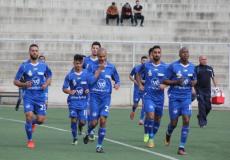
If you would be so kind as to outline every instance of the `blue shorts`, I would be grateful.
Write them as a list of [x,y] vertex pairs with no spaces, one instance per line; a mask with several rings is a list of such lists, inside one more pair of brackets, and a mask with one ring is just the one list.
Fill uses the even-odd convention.
[[34,112],[34,114],[39,115],[45,116],[46,114],[47,107],[45,101],[43,102],[36,102],[26,98],[23,99],[24,103],[23,102],[24,106],[24,111],[25,113],[30,112]]
[[163,114],[163,103],[157,102],[150,98],[143,98],[144,105],[144,109],[145,113],[154,112],[155,114],[156,115],[161,117]]
[[134,90],[133,95],[133,102],[134,104],[138,104],[140,100],[140,98],[141,100],[143,96],[143,92],[137,91]]
[[188,99],[178,99],[172,98],[170,99],[169,100],[169,115],[171,120],[174,120],[180,116],[183,115],[191,116],[192,114],[191,100],[190,98]]
[[75,118],[82,121],[86,121],[87,119],[87,109],[83,109],[69,108],[69,118]]
[[95,120],[102,116],[107,117],[108,117],[109,113],[110,106],[111,100],[111,95],[103,95],[91,94],[90,97],[90,120]]

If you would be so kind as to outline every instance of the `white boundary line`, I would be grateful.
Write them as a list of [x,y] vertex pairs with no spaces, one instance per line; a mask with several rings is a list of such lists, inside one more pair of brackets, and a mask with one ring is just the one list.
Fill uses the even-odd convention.
[[[166,155],[156,152],[152,151],[142,148],[134,146],[124,143],[114,140],[106,138],[105,139],[106,141],[120,145],[130,148],[141,151],[152,154],[157,156],[162,157],[166,159],[173,160],[180,160],[173,157]],[[40,127],[48,128],[51,129],[60,131],[65,132],[71,132],[71,131],[63,129],[50,126],[44,125],[40,125]],[[12,119],[1,117],[0,116],[0,120],[4,120],[14,122],[21,123],[25,123],[25,122],[20,120]]]

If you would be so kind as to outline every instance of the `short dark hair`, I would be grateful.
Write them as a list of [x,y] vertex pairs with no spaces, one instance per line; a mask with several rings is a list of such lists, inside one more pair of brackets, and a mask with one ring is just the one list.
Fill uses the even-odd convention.
[[142,55],[141,60],[146,59],[148,59],[147,56],[143,56]]
[[30,50],[32,47],[36,47],[39,48],[37,44],[31,44],[29,47]]
[[91,46],[92,48],[94,45],[98,45],[101,49],[101,45],[98,41],[94,41]]
[[161,47],[158,45],[156,45],[152,47],[154,51],[154,49],[160,49],[161,51]]
[[112,2],[112,5],[115,5],[115,2]]
[[153,47],[151,47],[148,52],[149,56],[153,50]]
[[78,61],[82,62],[84,57],[82,56],[84,55],[76,54],[74,56],[74,61]]

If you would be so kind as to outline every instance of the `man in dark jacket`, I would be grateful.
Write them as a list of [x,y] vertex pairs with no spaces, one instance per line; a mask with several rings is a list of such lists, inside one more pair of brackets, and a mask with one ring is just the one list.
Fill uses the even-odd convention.
[[195,67],[195,71],[197,75],[197,83],[195,87],[197,96],[198,106],[198,113],[197,117],[198,119],[198,123],[201,128],[205,127],[207,124],[207,116],[211,110],[211,79],[212,79],[214,87],[216,87],[217,86],[215,78],[213,69],[212,67],[207,65],[207,57],[205,56],[200,56],[199,59],[199,65]]
[[127,1],[127,4],[126,2],[122,8],[121,17],[121,25],[123,25],[123,19],[131,19],[132,26],[133,24],[133,20],[132,9],[129,3]]

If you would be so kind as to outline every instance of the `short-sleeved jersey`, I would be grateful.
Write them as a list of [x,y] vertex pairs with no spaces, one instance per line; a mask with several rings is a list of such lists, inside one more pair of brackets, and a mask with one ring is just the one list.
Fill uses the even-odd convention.
[[[104,69],[100,74],[98,78],[96,79],[95,80],[91,86],[90,84],[90,93],[100,94],[102,95],[111,94],[112,92],[112,82],[110,81],[114,80],[115,82],[115,84],[120,84],[120,79],[117,71],[114,65],[108,62],[107,63]],[[98,61],[88,69],[91,73],[95,74],[95,71],[98,70],[99,66],[99,62]]]
[[176,99],[185,98],[191,98],[192,92],[192,88],[191,81],[196,80],[195,67],[192,63],[189,62],[187,65],[183,65],[179,60],[170,64],[167,70],[166,79],[173,80],[177,80],[182,79],[183,81],[184,82],[180,85],[171,85],[168,91],[170,99],[171,98],[178,98]]
[[32,86],[24,89],[24,97],[33,101],[40,102],[44,101],[46,99],[45,94],[45,90],[44,90],[41,88],[44,83],[45,83],[47,79],[52,77],[52,72],[49,67],[45,63],[41,62],[40,61],[35,64],[31,63],[30,60],[26,60],[28,61],[23,62],[20,66],[17,73],[16,72],[15,80],[19,80],[20,81],[23,76],[24,82],[30,81],[32,82]]
[[139,72],[140,73],[144,73],[145,77],[145,83],[144,88],[145,94],[146,94],[150,97],[155,101],[164,101],[164,92],[161,88],[160,90],[160,84],[162,84],[164,79],[165,79],[165,76],[167,68],[167,64],[166,64],[162,62],[161,63],[157,65],[151,62],[147,62],[141,66]]
[[[130,73],[130,76],[134,77],[135,81],[136,80],[136,76],[138,72],[140,69],[140,67],[143,65],[139,64],[141,65],[138,65],[134,67],[133,68]],[[139,86],[138,85],[134,83],[134,89],[135,91],[139,91]],[[145,76],[142,72],[141,74],[141,79],[144,80],[145,80]]]
[[197,81],[196,88],[199,89],[203,89],[209,91],[211,91],[211,78],[215,77],[214,76],[214,72],[212,67],[207,65],[199,65],[195,67],[195,72],[197,76]]
[[96,63],[97,59],[92,59],[91,56],[87,56],[89,57],[85,57],[84,60],[83,67],[84,69],[88,69],[90,65],[91,66],[94,65]]
[[73,95],[69,95],[67,99],[67,102],[71,108],[81,109],[85,109],[87,106],[88,98],[88,94],[85,94],[85,90],[89,89],[90,80],[92,77],[93,76],[86,71],[88,70],[83,70],[79,73],[78,73],[74,71],[69,72],[66,76],[64,81],[63,88],[64,89],[76,90],[76,93]]

